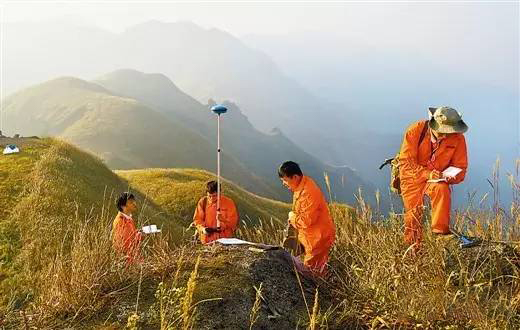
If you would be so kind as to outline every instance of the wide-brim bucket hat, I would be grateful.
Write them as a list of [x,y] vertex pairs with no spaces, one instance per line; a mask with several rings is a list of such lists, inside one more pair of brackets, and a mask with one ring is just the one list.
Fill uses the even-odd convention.
[[442,106],[440,107],[429,107],[429,111],[432,118],[429,121],[429,127],[433,130],[439,133],[444,133],[448,134],[455,133],[465,133],[468,129],[468,127],[462,119],[462,116],[459,112],[452,108],[447,106]]

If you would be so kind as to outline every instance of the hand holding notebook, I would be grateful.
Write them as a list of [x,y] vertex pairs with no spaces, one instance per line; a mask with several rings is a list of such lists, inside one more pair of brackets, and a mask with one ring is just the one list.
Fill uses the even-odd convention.
[[442,172],[443,178],[439,179],[431,179],[426,182],[429,182],[430,183],[447,182],[447,179],[456,177],[462,170],[462,169],[456,167],[450,166]]

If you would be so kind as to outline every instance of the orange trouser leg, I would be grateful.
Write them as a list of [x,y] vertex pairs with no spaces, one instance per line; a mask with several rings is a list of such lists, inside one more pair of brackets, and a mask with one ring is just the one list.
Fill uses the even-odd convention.
[[430,197],[431,202],[432,206],[432,231],[436,233],[446,233],[446,234],[450,232],[449,227],[450,214],[451,202],[451,193],[449,185],[446,183],[429,183],[426,188],[425,194]]
[[422,227],[423,205],[423,200],[425,184],[408,183],[402,182],[401,185],[403,202],[405,210],[404,219],[405,226],[404,233],[404,239],[407,244],[419,244],[422,240]]
[[322,276],[326,274],[327,263],[328,261],[329,252],[327,249],[326,251],[316,255],[305,254],[304,259],[304,265],[313,273],[319,276]]

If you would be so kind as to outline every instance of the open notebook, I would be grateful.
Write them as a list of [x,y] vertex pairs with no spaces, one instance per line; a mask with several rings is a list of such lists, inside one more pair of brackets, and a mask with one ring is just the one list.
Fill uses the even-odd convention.
[[452,178],[458,175],[462,170],[462,169],[456,167],[450,166],[442,172],[443,178],[439,179],[433,179],[426,181],[432,183],[441,182],[445,182],[448,180],[445,178]]
[[143,233],[148,234],[156,233],[160,233],[161,231],[161,229],[158,229],[156,225],[150,225],[148,226],[144,226],[142,229]]

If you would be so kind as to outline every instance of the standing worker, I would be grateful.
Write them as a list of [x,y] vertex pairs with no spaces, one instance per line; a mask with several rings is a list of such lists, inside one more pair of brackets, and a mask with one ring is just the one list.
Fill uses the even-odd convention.
[[[467,131],[468,127],[463,121],[460,113],[454,109],[446,106],[429,109],[431,118],[429,121],[420,121],[413,124],[406,130],[399,155],[399,172],[401,193],[405,210],[405,227],[404,238],[407,243],[414,246],[414,251],[419,248],[422,238],[423,197],[427,196],[431,199],[432,209],[432,232],[436,234],[450,234],[449,222],[450,218],[451,198],[450,185],[460,183],[464,180],[468,165],[466,143],[463,133]],[[454,176],[448,176],[444,171],[449,167],[456,167],[461,171]]]
[[193,219],[194,224],[200,235],[200,239],[203,244],[206,244],[220,238],[232,238],[237,227],[239,216],[235,204],[232,199],[223,195],[220,195],[220,213],[217,212],[218,190],[218,183],[215,181],[209,181],[206,185],[206,196],[200,199],[196,208]]
[[328,260],[329,252],[335,240],[335,227],[332,219],[329,213],[328,205],[324,196],[317,184],[309,176],[304,176],[298,164],[292,161],[286,161],[278,168],[278,175],[282,182],[289,190],[293,192],[293,209],[289,214],[289,225],[293,231],[297,231],[297,236],[298,242],[302,244],[304,248],[304,266],[314,274],[318,276],[325,275]]

